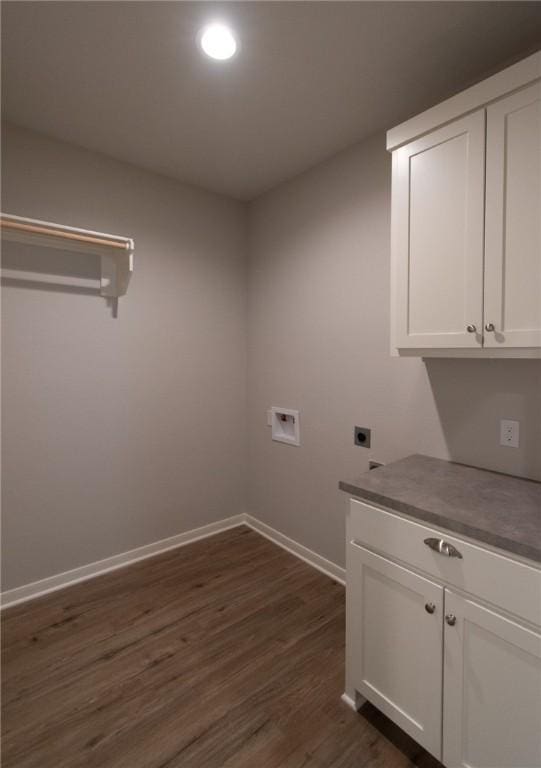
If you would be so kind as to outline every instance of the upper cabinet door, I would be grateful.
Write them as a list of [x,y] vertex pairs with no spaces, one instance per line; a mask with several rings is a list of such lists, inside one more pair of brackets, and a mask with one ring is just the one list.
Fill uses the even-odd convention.
[[393,178],[392,267],[395,346],[399,348],[479,348],[482,343],[485,142],[485,110],[482,109],[432,132],[393,152]]
[[487,161],[485,278],[485,347],[541,347],[541,81],[495,103],[487,108]]

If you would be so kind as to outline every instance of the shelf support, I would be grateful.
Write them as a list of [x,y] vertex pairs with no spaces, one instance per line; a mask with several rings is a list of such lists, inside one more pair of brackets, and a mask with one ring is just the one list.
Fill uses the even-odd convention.
[[1,213],[0,218],[1,235],[4,240],[17,242],[75,252],[90,253],[100,256],[100,292],[103,297],[116,298],[125,294],[134,268],[134,241],[130,238],[70,227],[64,225]]

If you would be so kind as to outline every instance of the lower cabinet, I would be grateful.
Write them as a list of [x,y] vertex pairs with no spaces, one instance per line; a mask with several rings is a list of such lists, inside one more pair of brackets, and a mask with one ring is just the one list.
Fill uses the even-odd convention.
[[[511,620],[449,590],[445,590],[445,612],[452,624],[445,624],[444,653],[443,746],[443,761],[446,766],[456,766],[488,768],[538,768],[541,764],[541,636]],[[540,595],[532,595],[532,599],[540,599]]]
[[[347,586],[346,695],[354,701],[357,694],[364,696],[448,768],[541,768],[541,630],[527,620],[521,623],[461,591],[473,572],[481,589],[485,571],[471,567],[471,558],[479,558],[480,549],[465,542],[456,556],[444,556],[437,551],[424,565],[445,575],[432,579],[415,571],[424,556],[407,547],[407,535],[389,535],[389,531],[365,526],[367,542],[359,537],[368,518],[348,519]],[[395,546],[398,537],[402,543],[400,564],[369,548],[375,541]],[[531,601],[541,601],[541,571],[531,568]],[[507,602],[514,585],[513,576],[505,585]],[[524,564],[511,560],[520,572]],[[442,553],[449,546],[442,537]],[[365,506],[366,515],[377,510]],[[498,580],[497,568],[489,576]]]
[[348,600],[355,609],[350,613],[353,622],[352,633],[351,676],[356,690],[368,699],[431,753],[437,756],[441,754],[442,636],[443,588],[420,576],[356,545],[350,544],[348,571]]

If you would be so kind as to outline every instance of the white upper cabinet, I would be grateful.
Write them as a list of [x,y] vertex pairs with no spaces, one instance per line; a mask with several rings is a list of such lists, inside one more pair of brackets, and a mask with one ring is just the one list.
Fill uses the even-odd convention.
[[541,356],[541,53],[537,54],[388,132],[388,147],[393,153],[392,238],[392,348],[402,354],[469,356]]
[[393,164],[395,245],[396,291],[395,296],[399,347],[479,347],[482,340],[483,256],[484,234],[483,222],[485,155],[485,111],[481,110],[428,134],[396,151]]
[[488,347],[541,347],[541,81],[487,107],[486,234],[485,261],[485,314],[486,324],[484,345]]

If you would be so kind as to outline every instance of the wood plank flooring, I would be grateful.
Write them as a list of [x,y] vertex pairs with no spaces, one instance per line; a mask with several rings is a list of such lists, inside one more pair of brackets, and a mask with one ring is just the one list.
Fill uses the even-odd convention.
[[339,585],[246,527],[237,528],[5,611],[2,624],[3,654],[2,698],[3,718],[2,765],[6,768],[352,768],[433,768],[440,765],[368,704],[356,715],[339,700],[343,690],[344,624],[344,589]]

